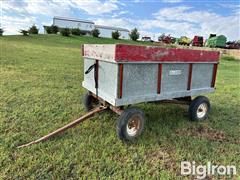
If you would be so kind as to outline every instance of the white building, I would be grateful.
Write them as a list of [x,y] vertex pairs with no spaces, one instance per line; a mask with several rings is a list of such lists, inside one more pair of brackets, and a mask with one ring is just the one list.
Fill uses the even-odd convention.
[[78,28],[83,31],[87,33],[87,34],[91,32],[94,28],[94,22],[87,20],[74,19],[70,18],[58,17],[54,17],[53,20],[53,25],[57,26],[61,28]]
[[112,27],[109,26],[95,25],[95,28],[99,30],[100,34],[99,36],[102,37],[108,38],[112,38],[112,32],[114,31],[118,31],[120,34],[120,39],[129,39],[129,30],[124,28]]
[[[77,19],[61,17],[54,17],[53,20],[53,25],[57,26],[60,28],[78,28],[82,31],[89,35],[94,28],[95,28],[99,29],[100,35],[99,35],[100,37],[111,38],[112,36],[112,32],[115,31],[119,31],[121,35],[120,38],[121,39],[129,39],[129,30],[124,28],[113,27],[100,25],[95,25],[93,21]],[[44,33],[46,33],[46,28],[49,26],[44,26]]]

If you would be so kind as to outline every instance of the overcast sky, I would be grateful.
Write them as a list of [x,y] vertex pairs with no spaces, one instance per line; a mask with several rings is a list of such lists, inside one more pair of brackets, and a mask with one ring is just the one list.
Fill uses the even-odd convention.
[[110,0],[108,1],[92,0],[22,0],[1,0],[0,4],[1,8],[1,25],[6,33],[3,34],[18,34],[19,29],[27,28],[33,24],[35,24],[40,28],[40,32],[43,32],[43,25],[51,25],[53,16],[59,16],[83,19],[93,20],[96,24],[120,27],[131,29],[137,27],[142,35],[145,36],[145,35],[157,38],[161,33],[170,34],[176,37],[184,35],[191,37],[195,35],[201,35],[206,38],[211,33],[222,34],[227,36],[228,40],[233,40],[240,39],[240,0],[227,0],[223,1],[217,0],[201,0],[197,1],[191,0],[140,0],[126,1]]

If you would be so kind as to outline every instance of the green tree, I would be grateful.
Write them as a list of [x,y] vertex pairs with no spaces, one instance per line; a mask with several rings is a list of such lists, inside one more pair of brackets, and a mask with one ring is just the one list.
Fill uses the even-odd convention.
[[49,27],[46,27],[46,30],[47,34],[51,34],[52,33],[52,29],[51,26],[47,26]]
[[46,30],[47,34],[56,34],[60,31],[59,30],[58,26],[52,25],[47,27],[46,26]]
[[91,33],[93,37],[99,37],[100,33],[98,29],[96,28],[94,29],[93,29]]
[[57,34],[59,31],[59,30],[58,26],[54,25],[51,26],[51,31],[53,34]]
[[0,36],[4,36],[3,35],[4,30],[1,28],[0,29]]
[[138,28],[134,28],[129,35],[130,38],[134,41],[136,41],[138,39],[140,34],[139,33],[137,29]]
[[62,28],[60,32],[62,36],[70,36],[70,29],[68,28],[63,28],[63,30]]
[[19,32],[24,36],[28,36],[29,34],[28,30],[24,30],[22,28]]
[[119,39],[120,35],[121,35],[118,30],[117,31],[113,31],[112,34],[112,38],[115,39]]
[[78,28],[74,28],[72,29],[71,30],[71,34],[75,35],[79,35],[77,36],[81,35],[81,30]]
[[33,26],[29,28],[28,32],[30,33],[28,34],[38,34],[39,30],[34,24]]

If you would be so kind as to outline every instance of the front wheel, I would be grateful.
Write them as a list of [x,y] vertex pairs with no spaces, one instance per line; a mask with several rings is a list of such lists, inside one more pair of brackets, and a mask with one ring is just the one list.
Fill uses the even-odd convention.
[[144,128],[145,120],[145,116],[143,111],[139,109],[135,108],[129,108],[123,111],[123,112],[118,119],[117,126],[117,133],[120,139],[126,141],[131,141],[135,139],[142,134]]
[[201,121],[205,120],[208,116],[208,114],[210,110],[210,103],[207,97],[203,96],[199,96],[195,98],[191,103],[189,107],[189,115],[191,120],[194,121]]

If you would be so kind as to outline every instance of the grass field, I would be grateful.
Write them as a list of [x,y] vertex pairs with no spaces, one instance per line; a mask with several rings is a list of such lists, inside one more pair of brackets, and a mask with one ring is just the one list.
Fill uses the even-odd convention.
[[211,99],[212,109],[209,119],[201,123],[189,122],[186,106],[174,105],[139,104],[137,106],[144,110],[148,118],[144,134],[134,143],[124,143],[119,140],[115,132],[116,120],[118,116],[110,112],[102,113],[59,136],[45,142],[21,149],[16,149],[16,146],[33,140],[83,115],[84,111],[81,100],[82,96],[86,91],[80,86],[83,79],[83,63],[79,46],[84,43],[134,43],[130,41],[119,41],[108,39],[97,39],[89,37],[63,37],[55,35],[40,35],[27,37],[19,36],[8,36],[0,37],[0,55],[1,66],[0,77],[1,84],[0,95],[0,179],[75,179],[80,177],[101,178],[111,177],[118,179],[129,177],[137,178],[142,177],[157,177],[163,179],[180,179],[180,162],[184,160],[191,161],[204,165],[209,161],[218,165],[237,165],[238,175],[234,177],[239,179],[240,167],[240,90],[240,62],[231,58],[222,58],[219,66],[216,93],[207,95]]

